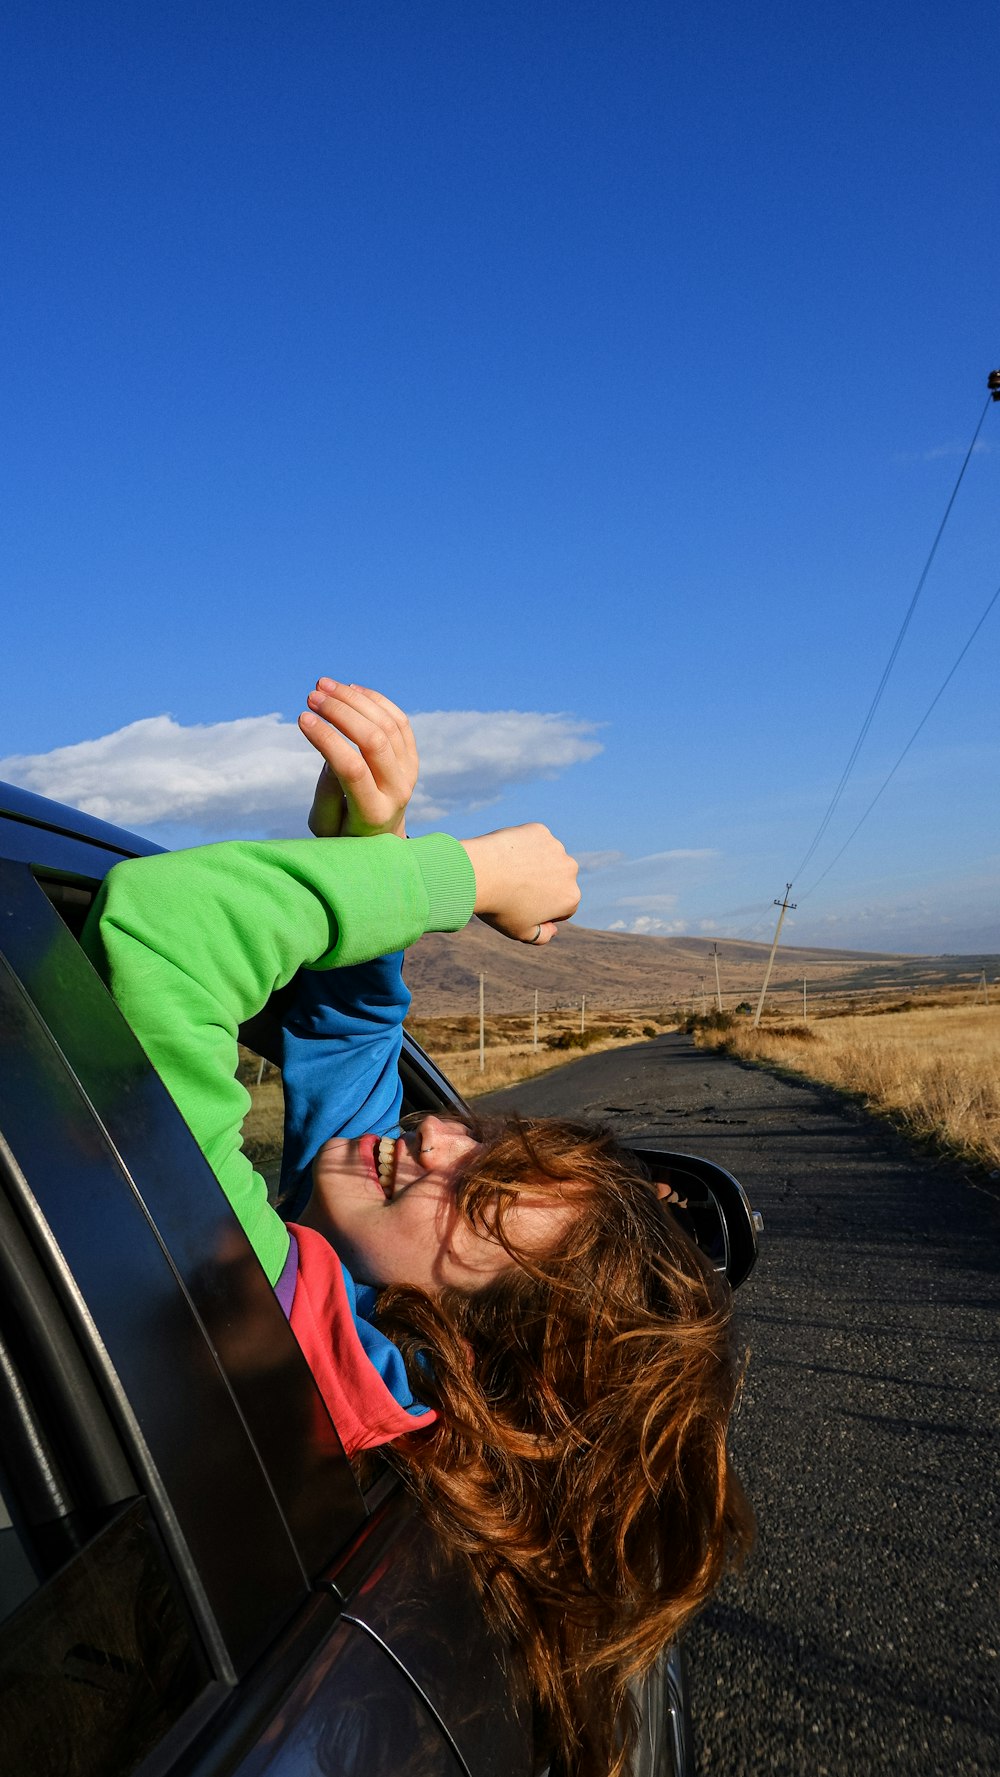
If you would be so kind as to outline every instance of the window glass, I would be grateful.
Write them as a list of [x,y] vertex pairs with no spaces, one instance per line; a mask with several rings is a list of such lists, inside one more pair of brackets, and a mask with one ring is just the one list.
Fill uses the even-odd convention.
[[125,1504],[107,1527],[21,1605],[0,1629],[0,1771],[44,1777],[124,1777],[134,1770],[190,1705],[211,1678],[208,1665],[173,1580],[144,1499]]
[[13,1522],[8,1504],[9,1487],[6,1478],[0,1468],[0,1622],[12,1614],[36,1587],[34,1568],[23,1539]]

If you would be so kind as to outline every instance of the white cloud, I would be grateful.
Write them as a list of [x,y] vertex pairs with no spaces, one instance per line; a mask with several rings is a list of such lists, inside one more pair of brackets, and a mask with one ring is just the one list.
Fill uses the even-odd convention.
[[494,799],[515,784],[554,778],[568,766],[589,760],[602,750],[595,736],[598,725],[566,714],[511,711],[441,711],[412,715],[411,719],[421,758],[421,784],[429,796],[447,808],[459,803],[474,807]]
[[641,915],[629,921],[619,920],[611,923],[606,929],[611,931],[624,932],[637,935],[652,935],[657,936],[680,935],[687,931],[687,922],[683,920],[666,921],[652,915]]
[[[209,836],[224,837],[234,832],[301,833],[320,761],[295,726],[274,713],[207,725],[182,726],[167,714],[142,719],[110,734],[38,754],[0,758],[0,777],[119,825],[147,830],[162,823],[180,823]],[[437,820],[456,806],[478,807],[499,797],[512,786],[555,776],[572,764],[588,760],[601,750],[593,724],[565,714],[523,711],[435,711],[411,717],[421,756],[421,776],[410,809],[415,822]]]

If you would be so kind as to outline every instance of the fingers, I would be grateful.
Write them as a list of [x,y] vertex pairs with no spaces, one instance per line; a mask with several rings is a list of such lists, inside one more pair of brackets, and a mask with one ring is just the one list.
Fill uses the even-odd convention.
[[345,786],[349,781],[372,776],[360,751],[333,726],[328,718],[321,721],[316,712],[310,710],[299,716],[298,723],[299,728],[325,761],[330,772]]
[[549,943],[558,935],[558,925],[555,921],[542,922],[537,935],[530,934],[521,942],[527,942],[539,947]]
[[[321,679],[307,700],[311,712],[321,717],[357,746],[378,788],[391,793],[402,782],[415,782],[418,762],[416,749],[408,719],[390,700],[363,687],[343,685],[328,679]],[[347,768],[355,778],[362,776],[356,763]],[[345,759],[344,749],[338,749],[338,758]]]
[[[405,813],[416,783],[419,766],[416,744],[407,716],[391,700],[373,689],[321,677],[308,697],[308,709],[299,716],[299,727],[325,761],[328,775],[335,781],[325,788],[319,785],[309,826],[320,836],[361,836],[378,833],[405,834]],[[329,793],[342,790],[345,801],[341,817],[328,811]]]
[[346,813],[346,801],[341,784],[329,767],[324,762],[315,787],[313,802],[308,819],[309,829],[318,837],[336,838],[341,832]]

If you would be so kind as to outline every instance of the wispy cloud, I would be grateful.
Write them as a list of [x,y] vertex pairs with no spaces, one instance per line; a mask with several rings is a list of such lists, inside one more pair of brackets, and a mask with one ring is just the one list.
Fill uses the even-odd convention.
[[613,904],[617,907],[640,907],[649,911],[668,911],[676,907],[679,897],[675,894],[649,894],[618,897]]
[[621,851],[611,850],[603,851],[577,853],[577,860],[581,873],[595,873],[625,861],[627,855]]
[[593,873],[609,869],[633,870],[661,864],[712,859],[721,855],[715,848],[674,848],[630,858],[625,852],[615,850],[599,851],[581,854],[578,860],[582,871]]
[[716,848],[674,848],[645,855],[629,861],[632,867],[636,867],[667,862],[707,860],[720,855]]
[[[950,458],[961,458],[965,456],[968,450],[968,446],[956,441],[952,441],[929,449],[923,452],[922,460],[927,462]],[[977,440],[973,447],[972,454],[991,454],[994,447],[988,440]]]
[[[27,789],[83,809],[100,818],[145,831],[164,823],[180,823],[212,838],[251,831],[269,835],[302,832],[319,761],[294,724],[273,713],[208,725],[183,726],[167,714],[145,718],[104,736],[34,755],[11,756],[0,760],[0,776]],[[435,821],[457,807],[474,808],[490,802],[515,786],[553,776],[601,751],[594,724],[566,714],[524,711],[434,711],[411,717],[421,756],[421,777],[410,809],[415,822]]]
[[[948,459],[963,459],[968,451],[968,445],[957,441],[950,441],[922,450],[897,452],[894,459],[898,464],[925,463]],[[992,454],[995,447],[989,440],[979,439],[974,445],[973,454]]]

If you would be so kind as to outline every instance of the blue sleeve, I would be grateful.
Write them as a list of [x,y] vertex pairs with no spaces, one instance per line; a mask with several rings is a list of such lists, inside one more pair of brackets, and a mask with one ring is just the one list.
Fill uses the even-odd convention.
[[402,951],[366,963],[322,971],[303,969],[297,977],[282,1027],[282,1069],[285,1100],[285,1123],[281,1181],[283,1214],[292,1221],[302,1213],[311,1191],[310,1167],[319,1148],[329,1137],[388,1133],[397,1125],[403,1100],[397,1065],[402,1043],[402,1025],[411,1000],[402,978]]

